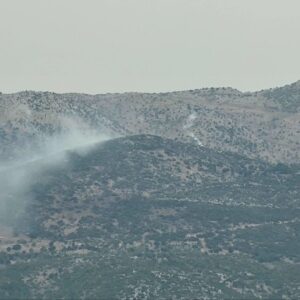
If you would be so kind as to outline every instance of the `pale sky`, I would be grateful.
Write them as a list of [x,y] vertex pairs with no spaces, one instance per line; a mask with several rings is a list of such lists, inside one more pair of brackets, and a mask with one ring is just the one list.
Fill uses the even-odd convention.
[[229,86],[245,91],[258,90],[288,84],[300,79],[300,0],[0,0],[0,91],[7,93],[23,90],[36,90],[60,92],[72,92],[99,93],[132,91],[153,92]]

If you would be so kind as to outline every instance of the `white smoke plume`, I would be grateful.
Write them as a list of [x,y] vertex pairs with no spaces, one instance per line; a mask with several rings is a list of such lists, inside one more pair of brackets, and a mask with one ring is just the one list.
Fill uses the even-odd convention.
[[197,114],[194,112],[188,116],[186,123],[183,127],[183,129],[185,129],[186,130],[191,128],[194,124],[194,122],[197,118]]
[[199,139],[191,130],[191,129],[194,125],[196,118],[197,120],[197,115],[194,111],[193,113],[189,115],[186,122],[183,127],[183,131],[184,129],[190,137],[197,143],[197,145],[202,147],[204,146],[202,142]]
[[12,162],[0,161],[0,236],[1,234],[1,226],[8,225],[13,226],[15,221],[21,216],[30,200],[27,196],[31,186],[36,182],[37,178],[43,171],[56,166],[62,166],[67,163],[67,152],[71,150],[84,155],[92,149],[97,144],[113,138],[107,134],[100,132],[90,127],[84,122],[78,118],[61,117],[59,121],[63,130],[56,134],[49,136],[43,136],[39,137],[38,146],[33,150],[15,158]]

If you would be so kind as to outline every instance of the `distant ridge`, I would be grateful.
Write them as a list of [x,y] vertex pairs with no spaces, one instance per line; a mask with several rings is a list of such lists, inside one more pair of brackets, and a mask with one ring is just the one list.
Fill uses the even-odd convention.
[[157,92],[141,92],[143,91],[138,92],[134,91],[118,92],[95,93],[66,92],[60,93],[54,91],[50,91],[28,90],[24,90],[8,93],[0,92],[0,94],[6,95],[23,94],[25,95],[29,93],[55,94],[58,95],[81,95],[92,96],[115,95],[138,94],[158,95],[160,94],[181,93],[195,91],[216,91],[214,92],[222,91],[226,91],[234,93],[243,94],[255,94],[270,90],[279,89],[290,87],[295,87],[300,88],[300,80],[291,83],[280,86],[253,91],[241,91],[233,87],[228,86],[220,87],[206,87],[191,89],[175,90],[171,91]]
[[[51,92],[41,92],[25,91],[17,93],[0,95],[0,158],[15,157],[17,151],[26,149],[23,144],[27,142],[30,149],[33,139],[37,142],[45,136],[70,129],[65,120],[71,120],[78,127],[82,126],[91,128],[95,131],[108,133],[113,136],[141,134],[152,134],[174,139],[189,143],[201,144],[212,149],[229,151],[253,158],[258,158],[269,162],[300,163],[299,147],[300,139],[299,125],[300,103],[300,80],[291,84],[281,87],[254,92],[241,92],[232,88],[208,88],[166,93],[143,93],[99,94],[95,95],[71,93],[59,94]],[[192,122],[188,119],[192,116]]]

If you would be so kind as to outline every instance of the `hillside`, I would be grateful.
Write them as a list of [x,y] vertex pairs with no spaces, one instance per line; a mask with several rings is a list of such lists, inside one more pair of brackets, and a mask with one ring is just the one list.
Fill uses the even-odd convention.
[[201,146],[152,135],[143,134],[119,138],[84,148],[67,151],[58,160],[54,156],[30,162],[0,173],[1,184],[13,177],[22,182],[22,188],[13,188],[1,198],[6,200],[6,218],[2,218],[2,235],[0,241],[0,295],[6,299],[35,297],[41,299],[65,298],[128,299],[152,298],[167,299],[190,299],[200,297],[208,299],[232,298],[236,299],[275,298],[295,299],[300,297],[299,282],[300,214],[299,210],[300,174],[299,165],[272,164],[225,151],[220,152]]
[[299,81],[283,87],[251,93],[244,93],[231,88],[215,88],[177,92],[152,94],[133,93],[97,95],[75,94],[58,94],[46,92],[22,92],[14,94],[0,94],[0,135],[1,141],[0,158],[12,159],[20,154],[20,149],[30,151],[38,146],[42,137],[56,134],[71,127],[75,124],[83,131],[87,128],[107,133],[113,137],[140,134],[151,134],[186,142],[197,144],[220,151],[230,151],[241,155],[274,163],[300,163],[300,86]]

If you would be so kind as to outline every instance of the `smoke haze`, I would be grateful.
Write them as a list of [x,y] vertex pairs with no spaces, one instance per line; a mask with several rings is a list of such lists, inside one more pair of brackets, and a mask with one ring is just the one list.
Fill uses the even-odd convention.
[[94,145],[109,140],[111,137],[90,127],[79,118],[62,117],[60,121],[63,126],[63,131],[49,136],[42,135],[38,139],[34,148],[30,150],[26,149],[25,155],[23,149],[14,149],[14,153],[24,153],[15,157],[13,161],[0,161],[0,226],[14,226],[24,213],[26,206],[31,201],[30,190],[42,173],[54,167],[63,167],[68,163],[67,154],[69,150],[74,151],[82,155],[86,154],[91,150]]
[[200,140],[191,130],[191,129],[194,125],[195,120],[197,119],[197,115],[195,111],[188,116],[188,117],[186,122],[183,127],[183,128],[192,139],[196,142],[198,146],[204,146],[202,142]]

